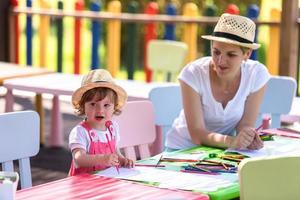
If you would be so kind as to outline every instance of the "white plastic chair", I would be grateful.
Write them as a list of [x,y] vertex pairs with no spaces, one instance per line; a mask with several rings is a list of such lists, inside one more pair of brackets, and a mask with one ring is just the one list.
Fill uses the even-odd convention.
[[240,188],[240,200],[269,200],[281,200],[283,199],[296,200],[300,199],[300,175],[298,172],[300,168],[300,156],[295,156],[293,157],[284,157],[256,158],[246,159],[241,162],[238,167],[239,180]]
[[[120,136],[121,140],[120,141],[119,146],[124,152],[126,157],[135,160],[140,157],[142,159],[146,158],[151,156],[150,150],[150,146],[154,142],[155,138],[155,133],[154,114],[153,107],[152,103],[148,100],[142,101],[130,101],[123,107],[121,115],[117,116],[114,118],[119,125],[120,132]],[[136,154],[135,148],[139,151]]]
[[2,166],[2,171],[14,171],[13,161],[18,159],[19,167],[19,172],[20,176],[21,188],[32,187],[30,160],[29,158],[36,155],[39,151],[39,133],[40,119],[38,114],[34,111],[17,111],[19,112],[1,113],[0,116],[0,162]]
[[186,43],[178,41],[166,40],[150,40],[147,47],[147,64],[152,71],[153,69],[154,78],[156,78],[157,74],[157,73],[162,72],[166,74],[166,75],[170,74],[169,78],[165,79],[168,81],[174,81],[177,74],[180,71],[184,64],[187,53],[188,47]]
[[265,114],[270,115],[271,119],[271,123],[270,128],[277,128],[281,126],[281,123],[280,118],[282,114],[287,114],[291,111],[292,103],[296,93],[296,89],[297,85],[295,79],[290,77],[282,76],[272,76],[268,82],[266,91],[264,95],[263,101],[260,108],[260,113],[256,123],[258,127],[259,125],[263,119]]
[[176,86],[160,86],[152,89],[149,94],[149,100],[153,103],[154,109],[155,118],[156,132],[156,140],[153,146],[154,152],[156,154],[163,152],[166,133],[171,127],[175,118],[178,116],[182,108],[182,102],[180,86],[178,85]]

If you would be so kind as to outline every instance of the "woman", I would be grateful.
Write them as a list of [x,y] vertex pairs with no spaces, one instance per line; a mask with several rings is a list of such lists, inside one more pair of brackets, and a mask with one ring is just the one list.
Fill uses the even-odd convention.
[[167,133],[166,143],[167,151],[192,147],[198,145],[204,145],[225,148],[230,147],[240,149],[246,148],[253,149],[259,149],[263,147],[263,143],[260,139],[254,127],[267,82],[270,76],[265,66],[257,61],[249,60],[252,50],[260,47],[259,44],[254,43],[255,31],[255,23],[248,18],[239,15],[223,14],[220,18],[216,26],[212,35],[201,36],[205,39],[211,40],[211,57],[204,57],[190,63],[182,70],[179,76],[179,80],[181,88],[183,101],[183,109],[178,118],[174,121],[172,129]]

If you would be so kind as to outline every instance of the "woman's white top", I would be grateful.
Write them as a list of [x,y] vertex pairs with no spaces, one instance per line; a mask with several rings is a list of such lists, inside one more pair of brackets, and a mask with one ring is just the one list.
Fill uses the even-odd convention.
[[[79,124],[78,125],[74,127],[71,131],[69,135],[69,147],[71,151],[71,153],[74,149],[79,148],[83,149],[87,152],[89,151],[90,145],[90,141],[88,133],[88,131]],[[93,134],[92,139],[95,142],[99,141],[104,143],[108,143],[107,142],[106,134],[108,136],[109,140],[111,140],[111,135],[107,128],[105,131],[101,131],[96,129],[92,129]],[[118,146],[119,140],[120,142],[119,128],[118,124],[114,121],[112,121],[114,129],[115,130],[111,133],[113,134],[112,136],[115,137],[116,142],[116,146]]]
[[[241,79],[239,87],[234,97],[227,104],[225,108],[223,108],[222,104],[216,101],[213,95],[210,83],[209,66],[212,57],[204,57],[190,63],[184,67],[179,76],[179,79],[184,82],[196,91],[199,95],[202,103],[205,126],[208,131],[220,133],[226,135],[235,135],[235,128],[242,117],[244,110],[246,99],[250,94],[259,90],[266,84],[270,77],[270,74],[265,66],[257,61],[254,61],[249,59],[241,64]],[[171,130],[167,133],[166,142],[166,147],[174,149],[182,149],[196,146],[192,142],[187,126],[185,116],[182,109],[179,117],[174,120]]]

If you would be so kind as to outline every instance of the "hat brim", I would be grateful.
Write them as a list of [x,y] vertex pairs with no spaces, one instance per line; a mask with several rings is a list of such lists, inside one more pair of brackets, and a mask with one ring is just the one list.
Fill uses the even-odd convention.
[[127,100],[127,94],[125,90],[121,87],[113,83],[107,82],[98,82],[94,83],[90,83],[79,88],[73,93],[72,98],[72,103],[74,107],[76,107],[78,106],[83,94],[87,91],[94,88],[100,87],[104,87],[109,88],[115,91],[118,97],[117,109],[121,109],[125,104]]
[[240,46],[245,47],[252,49],[257,49],[262,45],[255,43],[244,43],[233,40],[227,38],[214,36],[210,35],[202,35],[204,36],[200,36],[204,39],[216,41],[221,42],[232,44]]

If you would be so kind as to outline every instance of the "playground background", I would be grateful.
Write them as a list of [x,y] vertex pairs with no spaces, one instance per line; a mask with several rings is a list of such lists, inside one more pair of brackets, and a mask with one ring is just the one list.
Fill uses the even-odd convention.
[[[268,0],[254,1],[217,1],[208,0],[204,1],[194,1],[198,8],[200,16],[204,14],[203,8],[206,6],[217,6],[215,15],[218,16],[236,2],[241,15],[246,15],[247,6],[254,3],[259,7],[260,12],[258,20],[280,20],[281,0],[267,1]],[[278,74],[278,60],[273,58],[278,58],[278,48],[279,41],[273,41],[274,38],[270,38],[270,27],[265,25],[260,25],[258,33],[258,42],[262,44],[262,48],[259,49],[257,59],[266,65],[274,76]],[[74,18],[70,17],[64,17],[63,22],[64,27],[63,32],[63,50],[62,71],[65,73],[74,73]],[[81,19],[81,26],[80,73],[85,73],[91,69],[92,40],[91,27],[92,21],[89,19]],[[47,38],[47,55],[43,66],[51,70],[56,71],[57,61],[57,41],[55,19],[50,18],[50,26],[49,30],[43,38]],[[143,81],[145,80],[143,51],[144,51],[144,38],[145,31],[144,25],[137,23],[137,29],[139,33],[136,38],[137,42],[137,56],[134,68],[134,79]],[[40,17],[35,14],[32,18],[33,22],[32,49],[32,66],[41,66],[41,54],[40,43],[41,39],[39,33]],[[122,79],[128,79],[125,64],[126,60],[126,48],[132,44],[127,41],[126,33],[127,25],[122,23],[121,28],[121,36],[120,69],[115,77]],[[19,64],[28,64],[26,60],[26,14],[20,14],[19,21],[20,34],[19,53]],[[103,68],[107,68],[107,43],[106,39],[107,35],[106,21],[101,23],[100,35],[101,35],[97,55],[98,53],[100,63],[98,67]],[[159,8],[159,14],[164,14],[164,7],[167,3],[171,2],[176,5],[178,15],[182,14],[183,10],[183,5],[188,1],[157,1]],[[200,26],[197,32],[197,57],[204,56],[204,49],[203,40],[198,39],[204,32],[204,28]],[[42,7],[53,8],[57,8],[58,1],[52,1],[38,0],[32,2],[34,8]],[[81,2],[77,0],[62,1],[64,7],[63,11],[70,10],[74,10],[75,3]],[[157,23],[157,39],[163,39],[164,35],[164,23]],[[176,36],[175,40],[181,40],[182,30],[183,24],[176,24]],[[138,12],[142,13],[146,5],[150,1],[139,1]],[[109,1],[101,1],[101,11],[107,11],[107,5]],[[122,1],[122,12],[126,12],[128,2],[133,1]],[[84,8],[88,9],[90,3],[99,1],[86,1]],[[25,7],[26,1],[19,1],[19,7]],[[268,67],[274,65],[277,69],[273,69],[274,67]],[[277,27],[276,34],[279,32]],[[162,76],[159,80],[163,80]],[[274,10],[277,10],[274,15]],[[45,6],[45,2],[48,4]]]

